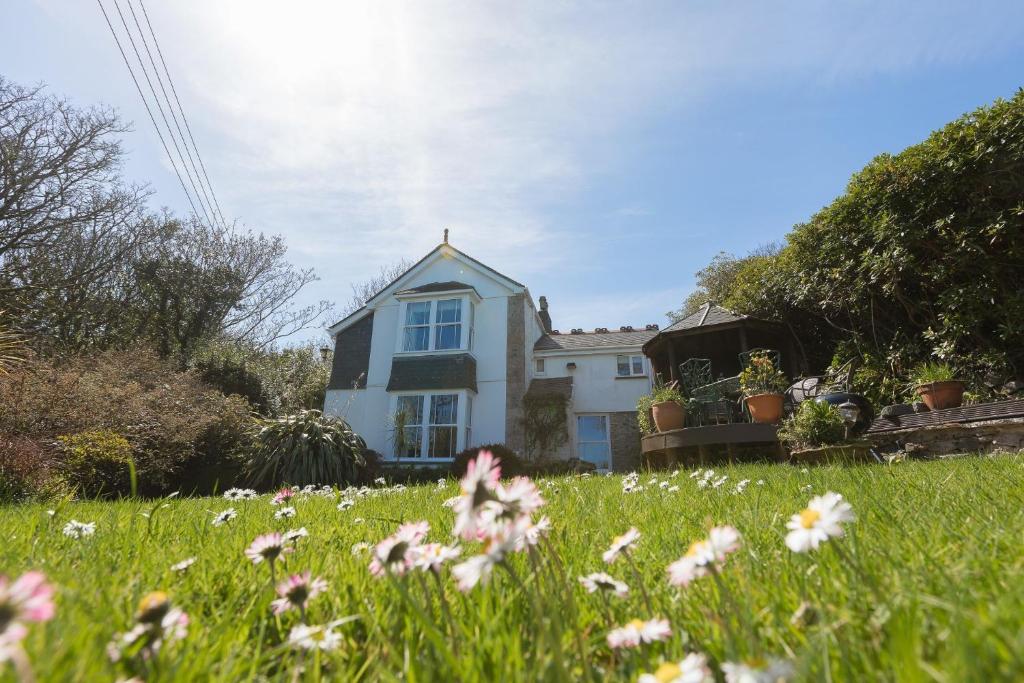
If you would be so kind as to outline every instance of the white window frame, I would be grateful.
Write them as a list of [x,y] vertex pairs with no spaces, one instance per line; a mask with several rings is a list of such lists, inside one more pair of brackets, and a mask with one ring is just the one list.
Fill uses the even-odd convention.
[[[608,447],[608,470],[599,469],[601,472],[613,470],[614,456],[612,448],[612,440],[610,414],[606,413],[583,412],[585,413],[574,413],[573,437],[575,457],[583,461],[581,444],[588,443],[606,443]],[[598,441],[580,441],[579,420],[582,417],[600,417],[604,418],[606,429],[606,441],[602,442]]]
[[[431,297],[417,296],[407,296],[399,299],[398,332],[396,336],[395,354],[403,355],[439,354],[468,352],[472,349],[474,336],[475,304],[479,303],[479,298],[469,293],[454,292],[449,294],[439,293],[431,293]],[[437,323],[438,301],[460,300],[460,343],[457,348],[443,349],[436,348],[438,330],[442,327],[451,325],[454,323]],[[408,350],[404,349],[405,332],[408,326],[406,322],[409,304],[424,303],[429,304],[428,323],[410,327],[424,327],[428,329],[428,344],[426,349]]]
[[452,457],[428,457],[430,442],[430,427],[435,425],[430,424],[430,410],[432,396],[457,395],[457,405],[455,429],[456,443],[453,456],[471,445],[471,424],[473,392],[466,390],[437,390],[409,391],[392,392],[390,402],[390,414],[393,415],[398,411],[399,396],[422,396],[422,421],[417,425],[405,425],[408,426],[420,426],[420,449],[421,457],[401,457],[395,452],[393,438],[390,444],[391,460],[398,462],[415,463],[447,463],[453,461]]
[[[624,378],[629,377],[642,377],[647,376],[647,364],[645,356],[641,354],[617,354],[615,358],[616,368],[616,377]],[[623,374],[619,372],[619,359],[626,358],[629,369],[629,374]],[[636,364],[638,360],[640,364],[640,372],[636,372]]]
[[534,374],[539,376],[546,375],[546,358],[534,358]]

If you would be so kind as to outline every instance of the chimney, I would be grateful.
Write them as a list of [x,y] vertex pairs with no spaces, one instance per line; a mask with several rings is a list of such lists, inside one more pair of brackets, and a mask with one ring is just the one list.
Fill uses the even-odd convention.
[[548,311],[548,304],[546,296],[539,296],[539,303],[540,309],[539,314],[543,327],[545,333],[552,333],[552,322],[551,317]]

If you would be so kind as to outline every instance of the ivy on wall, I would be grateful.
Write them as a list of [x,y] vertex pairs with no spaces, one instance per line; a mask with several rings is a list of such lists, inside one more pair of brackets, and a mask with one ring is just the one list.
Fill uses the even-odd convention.
[[556,393],[523,397],[524,414],[521,421],[524,432],[526,457],[532,460],[542,460],[551,455],[568,441],[567,415],[568,397]]

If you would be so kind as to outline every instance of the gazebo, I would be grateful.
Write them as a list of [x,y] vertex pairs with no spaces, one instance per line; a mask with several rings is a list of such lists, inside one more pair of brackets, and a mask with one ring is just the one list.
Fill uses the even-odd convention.
[[679,380],[679,365],[690,358],[710,359],[713,380],[736,376],[742,371],[740,354],[754,349],[765,348],[779,351],[782,371],[792,377],[806,371],[804,359],[797,357],[797,346],[791,333],[784,325],[734,312],[709,301],[692,314],[665,328],[643,346],[643,352],[650,359],[654,371],[666,381]]

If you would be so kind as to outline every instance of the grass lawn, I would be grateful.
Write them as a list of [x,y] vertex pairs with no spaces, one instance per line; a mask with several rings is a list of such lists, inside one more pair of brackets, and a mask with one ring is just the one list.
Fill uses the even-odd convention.
[[[692,651],[704,653],[718,678],[723,661],[780,658],[792,663],[792,680],[1005,681],[1024,680],[1024,455],[879,466],[800,468],[774,465],[716,467],[725,484],[701,488],[689,472],[642,474],[639,491],[624,493],[620,476],[565,477],[539,481],[553,529],[535,552],[512,555],[510,572],[497,568],[489,582],[462,594],[446,568],[436,582],[429,572],[374,579],[368,570],[369,553],[355,544],[379,542],[404,521],[428,520],[428,539],[450,543],[454,512],[441,503],[460,492],[457,483],[378,491],[339,511],[336,497],[296,496],[296,517],[278,521],[266,495],[252,500],[194,499],[18,505],[0,508],[0,571],[12,577],[39,568],[56,587],[56,616],[48,623],[30,624],[24,647],[38,680],[111,681],[131,673],[129,663],[111,664],[106,647],[115,634],[130,630],[141,597],[160,588],[191,617],[186,638],[167,645],[144,666],[147,680],[388,680],[632,680]],[[301,615],[293,610],[274,616],[268,564],[253,564],[243,553],[258,534],[300,527],[309,531],[286,560],[288,574],[308,569],[329,582],[328,591],[310,600],[307,617],[313,625],[351,617],[336,627],[342,642],[331,652],[293,650],[286,641]],[[786,522],[813,497],[830,490],[843,494],[858,518],[844,526],[847,533],[806,554],[793,553],[785,546]],[[743,543],[717,571],[680,589],[669,585],[665,569],[716,524],[737,527]],[[633,619],[669,619],[671,638],[630,649],[609,649],[608,631]],[[605,570],[631,587],[627,597],[586,593],[577,577]],[[615,536],[633,526],[642,534],[628,557],[607,566],[601,558]],[[96,523],[95,535],[76,540],[61,533],[69,519]],[[238,516],[220,527],[211,524],[215,514],[233,506]],[[171,572],[171,565],[194,555],[196,562],[184,573]],[[0,680],[15,680],[11,666],[0,670]],[[479,549],[464,543],[463,560]],[[751,480],[742,493],[734,491],[743,479]]]

